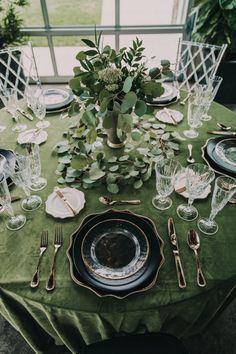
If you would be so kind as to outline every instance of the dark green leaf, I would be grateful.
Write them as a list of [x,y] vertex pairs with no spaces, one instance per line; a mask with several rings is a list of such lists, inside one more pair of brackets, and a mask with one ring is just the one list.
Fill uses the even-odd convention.
[[87,159],[85,155],[79,154],[81,155],[77,155],[72,158],[71,163],[71,167],[77,170],[83,169],[83,168],[87,166],[88,162],[87,163]]
[[115,194],[117,194],[119,192],[119,188],[118,185],[113,183],[114,184],[109,184],[107,185],[107,189],[110,193]]
[[97,180],[101,178],[105,175],[105,172],[97,168],[93,168],[95,169],[91,169],[89,172],[89,175],[91,180]]
[[86,39],[82,39],[82,40],[86,45],[90,47],[94,48],[97,46],[90,40]]
[[136,104],[137,100],[137,97],[135,93],[133,92],[129,92],[124,96],[121,106],[121,112],[124,113],[125,113]]
[[136,102],[135,109],[135,114],[139,116],[139,117],[143,116],[146,112],[147,110],[147,106],[145,102],[141,100],[139,100]]

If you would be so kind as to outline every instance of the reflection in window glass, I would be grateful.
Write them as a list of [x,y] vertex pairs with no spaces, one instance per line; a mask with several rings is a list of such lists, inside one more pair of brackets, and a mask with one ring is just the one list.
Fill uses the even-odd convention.
[[20,12],[18,13],[22,14],[22,18],[24,19],[24,26],[32,27],[39,26],[44,26],[44,24],[41,7],[40,2],[39,0],[31,0],[28,2],[28,6],[26,6],[18,11]]
[[[88,36],[84,37],[72,36],[74,37],[69,36],[61,37],[53,37],[54,48],[56,59],[58,74],[62,76],[73,76],[73,67],[78,65],[80,63],[76,60],[76,56],[79,51],[88,49],[84,43],[80,40],[83,38],[94,40],[94,37],[90,37]],[[102,40],[103,46],[108,44],[113,47],[115,42],[114,36],[103,36]]]
[[[143,46],[145,49],[144,53],[149,61],[150,62],[152,61],[149,66],[154,66],[159,64],[162,59],[168,59],[171,63],[175,63],[177,54],[178,43],[179,39],[183,34],[144,34],[146,35],[137,35],[138,39],[143,40]],[[120,47],[126,47],[130,46],[134,37],[133,35],[121,35],[120,38]]]
[[120,21],[121,25],[151,25],[174,24],[179,24],[183,22],[183,13],[186,1],[184,0],[161,0],[157,1],[149,0],[145,0],[145,3],[141,1],[133,0],[120,0]]
[[45,37],[31,37],[27,39],[32,42],[35,58],[36,64],[38,71],[39,77],[44,76],[54,76],[54,72],[50,53],[47,40]]
[[[47,1],[47,5],[50,22],[51,25],[93,25],[97,24],[98,25],[102,24],[102,19],[103,15],[102,12],[104,8],[102,0],[51,0]],[[110,0],[111,6],[114,2],[114,0]],[[110,17],[112,17],[112,14],[110,10]],[[111,8],[110,4],[108,8]]]

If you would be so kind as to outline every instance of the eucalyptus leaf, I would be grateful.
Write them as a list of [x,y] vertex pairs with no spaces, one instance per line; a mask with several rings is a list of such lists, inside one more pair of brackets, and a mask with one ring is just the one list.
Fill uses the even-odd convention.
[[91,169],[89,172],[90,179],[93,180],[97,180],[103,177],[104,177],[105,173],[105,172],[99,169]]
[[70,164],[71,160],[71,157],[67,155],[64,156],[59,158],[58,161],[59,162],[63,164]]
[[79,154],[81,155],[77,155],[72,158],[71,163],[71,167],[77,170],[78,170],[82,169],[88,165],[88,163],[87,159],[85,155]]
[[59,177],[57,180],[57,183],[62,184],[64,184],[66,182],[64,178],[63,177]]
[[130,90],[132,86],[133,78],[129,76],[127,77],[126,78],[124,82],[123,87],[123,89],[122,87],[123,92],[128,93]]
[[117,161],[117,157],[115,156],[113,156],[108,159],[108,163],[112,163]]
[[124,155],[120,157],[119,158],[118,160],[121,162],[126,161],[129,159],[129,155]]
[[119,188],[118,185],[113,183],[114,184],[109,184],[107,185],[107,189],[110,193],[115,194],[117,194],[119,192]]
[[140,189],[143,185],[143,181],[140,179],[136,181],[133,186],[135,189]]
[[114,165],[110,167],[109,166],[109,171],[114,172],[119,170],[119,165]]

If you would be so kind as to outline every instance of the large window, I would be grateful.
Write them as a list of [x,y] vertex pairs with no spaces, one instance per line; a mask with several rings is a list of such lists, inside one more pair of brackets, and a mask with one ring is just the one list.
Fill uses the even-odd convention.
[[31,0],[28,7],[24,9],[23,15],[25,23],[24,33],[33,44],[40,77],[43,82],[66,82],[73,74],[73,67],[76,63],[75,54],[84,47],[81,38],[89,38],[93,37],[95,24],[98,31],[103,31],[103,45],[109,44],[117,49],[124,46],[129,46],[132,39],[136,36],[143,40],[147,57],[156,57],[155,61],[165,57],[174,62],[176,55],[178,39],[184,35],[184,26],[189,6],[189,0],[84,0]]

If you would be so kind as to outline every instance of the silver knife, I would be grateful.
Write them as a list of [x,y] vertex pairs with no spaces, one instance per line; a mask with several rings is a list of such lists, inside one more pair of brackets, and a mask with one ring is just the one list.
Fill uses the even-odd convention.
[[17,111],[23,115],[25,117],[31,121],[33,120],[33,116],[23,110],[19,108],[17,108]]
[[180,288],[184,288],[186,287],[186,283],[184,273],[181,262],[179,253],[179,249],[178,245],[177,238],[174,225],[174,222],[172,218],[169,218],[168,221],[168,233],[171,241],[173,254],[174,254],[175,263],[176,267],[178,282],[178,284]]
[[236,136],[236,132],[233,132],[221,130],[222,131],[218,130],[210,130],[208,131],[207,132],[207,133],[216,135],[231,136]]

